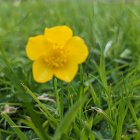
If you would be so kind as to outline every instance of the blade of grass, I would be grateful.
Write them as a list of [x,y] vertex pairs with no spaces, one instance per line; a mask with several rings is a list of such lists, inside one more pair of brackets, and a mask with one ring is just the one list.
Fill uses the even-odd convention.
[[137,125],[137,126],[139,129],[140,131],[140,123],[137,117],[133,106],[132,107],[132,103],[129,101],[128,103],[129,109],[134,120]]
[[115,140],[120,140],[122,135],[122,131],[124,120],[126,116],[128,110],[128,106],[127,106],[125,101],[123,100],[122,100],[119,105],[119,110],[118,108],[119,112],[118,117],[118,122],[116,131]]
[[92,85],[90,83],[90,91],[92,92],[90,92],[92,96],[93,101],[96,106],[99,107],[101,106],[100,99],[96,94]]
[[116,125],[110,117],[101,109],[96,107],[92,107],[92,109],[97,111],[97,112],[101,114],[108,120],[109,124],[111,124],[115,129]]
[[74,120],[76,116],[79,112],[79,111],[83,105],[87,98],[87,95],[86,97],[84,96],[74,104],[67,113],[63,119],[60,123],[56,130],[55,134],[54,135],[54,140],[59,140],[62,134],[65,134],[67,130],[71,124]]
[[2,117],[6,120],[13,129],[18,136],[21,140],[28,140],[25,134],[17,127],[13,127],[13,126],[17,126],[12,120],[6,113],[2,113]]
[[46,134],[46,138],[44,138],[44,137],[40,131],[41,130],[37,130],[39,129],[34,125],[34,123],[24,120],[21,120],[22,123],[32,128],[40,139],[43,140],[47,140],[45,139],[50,140],[52,139]]
[[13,131],[14,132],[6,130],[0,128],[0,132],[10,134],[15,134],[15,132]]
[[39,100],[31,90],[26,86],[22,83],[23,84],[21,84],[23,88],[24,88],[28,95],[29,94],[39,106],[43,111],[43,114],[44,112],[46,117],[47,115],[47,117],[51,122],[52,120],[54,124],[55,123],[57,126],[57,121],[56,120],[46,108]]

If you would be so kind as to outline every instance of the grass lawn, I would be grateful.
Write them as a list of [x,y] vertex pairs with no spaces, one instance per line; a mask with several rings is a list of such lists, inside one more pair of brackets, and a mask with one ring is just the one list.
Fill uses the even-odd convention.
[[[137,0],[132,0],[128,3],[124,1],[120,1],[110,2],[98,0],[0,0],[0,140],[140,140],[140,7]],[[55,78],[45,83],[38,83],[33,79],[32,68],[32,61],[28,59],[25,50],[27,42],[29,37],[38,35],[43,33],[45,28],[53,27],[60,25],[67,25],[72,29],[74,34],[84,39],[88,47],[89,55],[87,59],[84,63],[79,65],[79,69],[75,79],[68,83]]]

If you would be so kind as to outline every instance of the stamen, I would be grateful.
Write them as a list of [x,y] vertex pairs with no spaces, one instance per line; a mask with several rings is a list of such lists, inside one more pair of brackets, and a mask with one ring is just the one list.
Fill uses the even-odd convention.
[[58,44],[55,44],[55,46],[52,51],[49,56],[46,57],[48,58],[44,58],[44,60],[47,64],[49,67],[56,68],[63,67],[67,62],[67,60],[68,52],[63,49],[64,48],[58,47]]

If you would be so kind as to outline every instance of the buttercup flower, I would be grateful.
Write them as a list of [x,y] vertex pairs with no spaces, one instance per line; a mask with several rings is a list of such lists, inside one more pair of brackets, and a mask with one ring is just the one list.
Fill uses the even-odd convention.
[[77,36],[73,36],[73,32],[72,31],[69,27],[65,26],[57,26],[50,28],[46,28],[44,34],[33,37],[30,37],[27,43],[26,50],[27,55],[29,59],[33,60],[33,65],[32,67],[34,80],[40,83],[43,83],[49,81],[54,76],[66,82],[70,82],[74,77],[76,74],[78,70],[78,64],[79,64],[83,63],[86,59],[88,55],[88,51],[87,47],[85,43],[81,38]]

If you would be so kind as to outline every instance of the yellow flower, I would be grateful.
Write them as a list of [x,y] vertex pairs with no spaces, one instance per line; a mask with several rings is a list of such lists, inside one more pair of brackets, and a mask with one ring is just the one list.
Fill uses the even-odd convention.
[[86,59],[88,55],[88,50],[86,45],[83,40],[79,37],[77,36],[73,36],[73,32],[72,31],[69,27],[65,26],[58,26],[50,28],[46,28],[44,34],[33,37],[30,37],[27,43],[26,50],[27,55],[30,59],[34,61],[33,64],[33,68],[32,66],[34,80],[40,83],[43,83],[49,81],[54,76],[66,82],[70,82],[74,77],[76,74],[78,70],[78,64],[79,64],[83,63]]

